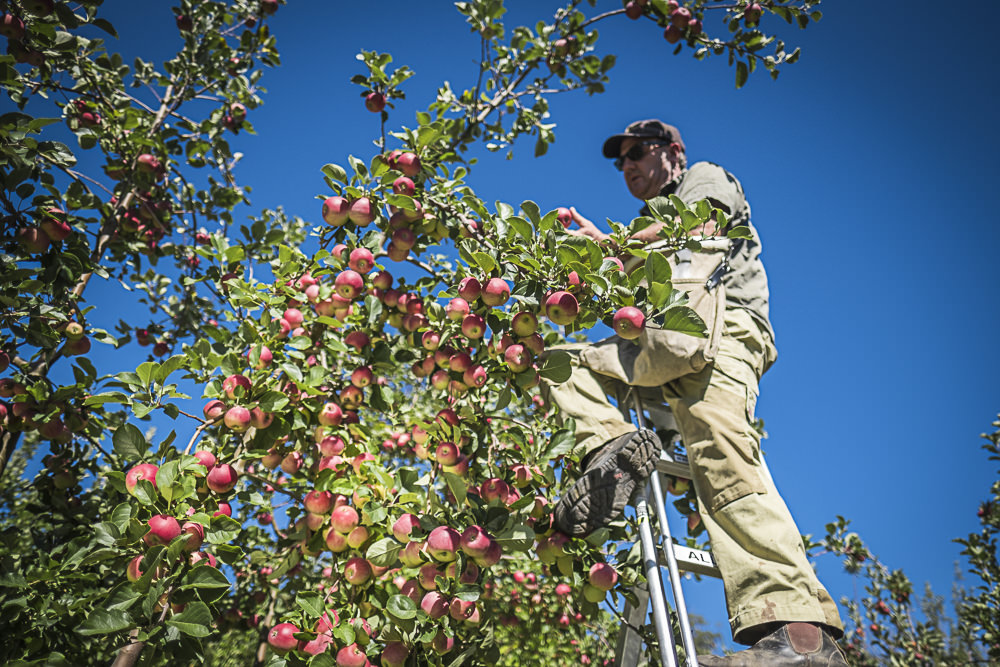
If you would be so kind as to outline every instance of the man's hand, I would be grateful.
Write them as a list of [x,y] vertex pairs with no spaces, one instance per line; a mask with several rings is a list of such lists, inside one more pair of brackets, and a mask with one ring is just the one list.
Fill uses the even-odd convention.
[[599,244],[604,245],[609,241],[610,235],[601,231],[593,222],[585,218],[579,214],[575,207],[569,207],[573,220],[577,225],[579,229],[566,228],[566,232],[571,235],[578,236],[585,236],[589,237]]

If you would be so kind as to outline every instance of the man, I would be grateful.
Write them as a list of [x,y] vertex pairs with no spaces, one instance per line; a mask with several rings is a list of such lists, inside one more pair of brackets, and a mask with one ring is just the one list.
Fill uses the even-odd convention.
[[[753,425],[759,379],[777,357],[769,317],[767,280],[760,258],[760,243],[739,181],[719,166],[704,161],[687,168],[685,146],[677,129],[656,119],[634,122],[604,143],[603,156],[615,159],[631,194],[641,200],[674,194],[690,206],[704,199],[725,212],[729,223],[719,236],[735,225],[747,225],[752,236],[727,252],[729,261],[721,280],[725,288],[725,322],[714,357],[700,370],[667,380],[660,387],[639,389],[641,396],[668,402],[681,431],[691,467],[699,508],[723,579],[734,640],[752,647],[728,657],[698,657],[704,667],[847,665],[833,639],[844,633],[837,608],[808,563],[799,531],[764,466],[757,432]],[[607,370],[636,356],[636,344],[615,338],[597,345],[578,347],[569,381],[544,387],[563,415],[575,418],[584,472],[556,506],[556,525],[567,534],[583,536],[619,517],[633,491],[650,475],[660,451],[655,435],[626,422],[606,396],[619,383],[637,384],[630,374]],[[606,244],[608,236],[573,209],[576,232]],[[631,238],[646,244],[656,242],[660,223],[637,232]],[[714,220],[694,234],[714,236]]]

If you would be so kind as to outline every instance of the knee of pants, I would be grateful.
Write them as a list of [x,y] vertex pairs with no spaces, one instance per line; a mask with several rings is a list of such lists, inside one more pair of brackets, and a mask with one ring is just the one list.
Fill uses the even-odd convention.
[[714,512],[728,503],[752,493],[767,493],[760,462],[759,437],[753,427],[753,413],[757,395],[745,385],[716,372],[710,383],[700,395],[671,401],[687,452],[699,498],[709,511]]

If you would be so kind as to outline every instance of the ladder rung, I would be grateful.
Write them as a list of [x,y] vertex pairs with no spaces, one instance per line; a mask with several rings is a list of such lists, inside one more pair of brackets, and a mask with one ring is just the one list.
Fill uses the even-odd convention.
[[663,452],[657,464],[657,470],[662,474],[685,478],[690,480],[692,478],[690,467],[686,460],[679,457],[673,457],[665,452]]
[[[710,552],[689,547],[673,544],[673,547],[679,570],[721,579],[721,574]],[[661,566],[666,567],[666,563],[662,551],[658,551],[658,561]]]

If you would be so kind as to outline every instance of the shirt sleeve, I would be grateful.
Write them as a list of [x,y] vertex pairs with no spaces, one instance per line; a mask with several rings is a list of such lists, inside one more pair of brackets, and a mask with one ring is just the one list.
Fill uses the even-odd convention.
[[686,204],[692,207],[700,200],[709,199],[713,206],[720,208],[727,213],[730,217],[742,209],[745,203],[745,198],[739,182],[721,166],[707,162],[698,162],[691,166],[679,185],[675,194]]

